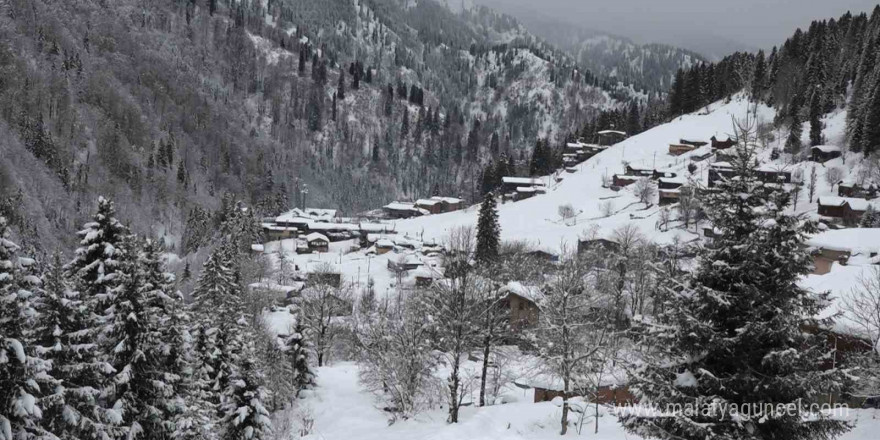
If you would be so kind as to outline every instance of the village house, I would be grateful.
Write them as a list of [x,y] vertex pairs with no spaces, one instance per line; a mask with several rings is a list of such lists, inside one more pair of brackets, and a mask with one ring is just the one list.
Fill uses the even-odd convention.
[[812,147],[811,148],[811,160],[815,162],[823,163],[836,158],[841,157],[842,153],[841,147],[829,145],[817,145]]
[[678,156],[692,151],[699,147],[693,145],[687,144],[676,144],[672,143],[674,144],[669,144],[669,154],[674,156]]
[[375,246],[375,251],[377,255],[381,255],[389,252],[394,250],[395,247],[394,242],[386,238],[376,241]]
[[[611,384],[602,384],[594,390],[577,390],[568,392],[568,398],[572,399],[580,397],[585,398],[591,403],[597,403],[601,405],[623,406],[632,405],[638,401],[626,385]],[[558,397],[562,397],[565,395],[561,381],[556,381],[548,382],[539,380],[537,381],[531,381],[526,385],[534,389],[534,403],[549,402]]]
[[703,139],[691,138],[683,138],[679,140],[679,144],[690,145],[698,148],[709,144],[709,142]]
[[715,135],[710,138],[711,144],[713,150],[724,150],[729,148],[735,145],[737,142],[726,135]]
[[424,265],[424,262],[416,256],[412,254],[404,254],[395,259],[396,258],[389,258],[387,262],[387,267],[390,272],[402,272],[414,270]]
[[274,241],[286,239],[296,238],[298,233],[298,228],[291,226],[282,226],[270,223],[262,223],[261,226],[264,236],[267,241]]
[[515,193],[518,188],[522,188],[541,187],[545,186],[543,179],[526,177],[502,177],[502,191],[505,193]]
[[843,264],[877,264],[880,260],[877,255],[880,250],[880,228],[851,228],[847,229],[830,230],[822,232],[808,239],[805,244],[811,249],[814,265],[813,274],[822,275],[830,272],[834,263]]
[[588,252],[610,253],[619,250],[619,245],[617,242],[603,238],[594,238],[590,239],[582,239],[578,241],[578,246],[577,251],[578,255]]
[[308,251],[316,253],[324,253],[328,252],[329,248],[329,239],[323,234],[316,232],[314,232],[309,234],[304,238],[308,246]]
[[540,311],[538,305],[541,293],[536,287],[527,286],[515,281],[511,281],[499,289],[498,293],[501,300],[502,307],[509,312],[509,324],[511,329],[515,332],[534,327],[538,322]]
[[599,140],[599,144],[603,146],[610,146],[622,141],[627,138],[627,133],[621,131],[613,130],[602,130],[597,133]]
[[430,212],[424,209],[417,207],[414,203],[406,202],[399,202],[395,201],[384,206],[383,210],[388,217],[394,219],[402,219],[415,217],[429,214]]
[[791,183],[792,179],[792,172],[769,166],[761,166],[756,171],[758,179],[766,183]]
[[613,188],[622,188],[634,183],[643,177],[636,176],[616,174],[612,176],[612,184]]
[[629,176],[646,177],[653,178],[655,171],[653,168],[642,166],[637,165],[627,164],[625,168],[625,175]]
[[430,200],[437,200],[443,203],[443,212],[451,212],[456,211],[462,209],[464,203],[462,199],[453,197],[433,196]]
[[838,185],[838,195],[841,197],[846,197],[870,199],[876,198],[878,193],[878,187],[872,183],[862,184],[850,181],[841,181]]
[[517,187],[513,199],[514,201],[518,201],[533,197],[538,193],[538,189],[535,187]]
[[818,198],[818,215],[834,219],[840,219],[846,224],[853,225],[858,223],[871,204],[866,199],[828,196],[823,196]]
[[692,162],[700,162],[705,160],[708,159],[713,156],[713,153],[710,151],[703,154],[695,154],[689,157]]
[[444,202],[440,200],[432,199],[418,199],[415,203],[415,207],[426,210],[431,214],[437,214],[441,213],[445,211]]
[[428,288],[432,286],[436,280],[441,279],[442,275],[438,269],[424,266],[413,271],[414,284],[416,288]]

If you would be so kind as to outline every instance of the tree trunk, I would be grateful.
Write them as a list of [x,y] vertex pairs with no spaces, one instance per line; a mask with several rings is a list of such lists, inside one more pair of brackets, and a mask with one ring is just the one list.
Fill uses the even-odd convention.
[[450,402],[449,411],[449,423],[457,423],[458,419],[459,405],[458,392],[460,380],[459,375],[459,355],[457,352],[453,360],[453,367],[449,379]]
[[481,378],[480,392],[479,399],[479,406],[481,407],[485,406],[485,395],[487,379],[488,362],[490,354],[491,342],[491,336],[487,335],[484,341],[484,353],[482,365]]
[[568,401],[568,396],[566,390],[563,393],[563,400],[561,422],[561,430],[560,435],[566,435],[567,431],[567,419],[569,410]]

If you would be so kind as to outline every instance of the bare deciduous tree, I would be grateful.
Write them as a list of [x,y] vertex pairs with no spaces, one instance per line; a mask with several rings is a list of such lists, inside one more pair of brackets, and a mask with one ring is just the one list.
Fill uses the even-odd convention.
[[605,304],[605,300],[590,278],[594,275],[588,266],[574,254],[565,254],[563,262],[553,278],[545,288],[545,294],[539,304],[540,309],[539,322],[534,331],[534,342],[553,376],[561,381],[562,400],[561,434],[565,435],[568,428],[569,399],[574,391],[583,391],[587,386],[585,377],[588,365],[607,342],[607,337],[610,331],[606,321],[608,314],[600,310]]
[[[312,278],[316,281],[304,289],[297,302],[300,309],[299,313],[306,331],[306,335],[312,343],[315,351],[319,366],[323,366],[330,351],[343,329],[341,324],[334,322],[335,318],[350,314],[352,310],[352,292],[350,286],[342,280],[338,273],[333,272],[328,268],[318,268]],[[334,280],[338,279],[338,283]]]
[[815,164],[811,168],[808,184],[809,203],[813,203],[813,198],[815,194],[816,188],[817,178],[818,180]]
[[835,185],[839,183],[843,177],[844,173],[842,169],[838,167],[830,167],[826,169],[825,178],[826,183],[827,183],[832,191],[833,191]]
[[633,192],[639,200],[641,202],[648,206],[652,205],[653,199],[657,193],[657,190],[653,182],[647,178],[638,179],[633,186]]
[[566,204],[558,206],[558,213],[561,218],[563,222],[567,224],[568,220],[574,218],[577,214],[575,210],[571,204]]
[[850,322],[856,326],[856,330],[869,339],[872,346],[868,354],[861,359],[863,369],[867,370],[868,374],[860,374],[868,379],[863,383],[864,391],[873,394],[880,394],[880,268],[873,266],[863,272],[859,281],[859,285],[854,288],[849,296],[844,296],[842,309],[846,312]]

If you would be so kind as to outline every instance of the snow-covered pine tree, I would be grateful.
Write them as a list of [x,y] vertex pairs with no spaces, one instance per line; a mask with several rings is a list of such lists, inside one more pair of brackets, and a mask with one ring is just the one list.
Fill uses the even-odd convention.
[[[126,259],[123,281],[116,294],[110,297],[109,306],[102,320],[106,325],[101,342],[105,353],[111,353],[111,361],[116,373],[112,378],[113,388],[112,400],[113,408],[121,413],[128,436],[149,439],[165,439],[174,432],[173,420],[182,410],[182,402],[177,392],[182,366],[179,359],[170,358],[182,342],[180,323],[172,319],[178,304],[173,297],[172,288],[173,276],[165,272],[161,259],[161,247],[154,241],[148,240],[142,245],[139,253]],[[133,244],[126,247],[133,249],[137,246]]]
[[284,341],[283,350],[290,363],[294,376],[292,381],[297,397],[303,389],[311,387],[314,383],[314,374],[309,366],[308,355],[309,345],[304,336],[305,329],[301,322],[297,318],[297,322],[291,333]]
[[477,241],[475,255],[476,261],[484,263],[495,260],[498,256],[500,240],[500,227],[498,221],[497,203],[493,192],[490,192],[485,195],[479,211],[477,230]]
[[236,361],[232,356],[233,347],[229,344],[235,339],[238,328],[234,325],[241,315],[243,307],[235,271],[230,268],[229,252],[221,246],[210,255],[203,268],[196,288],[193,293],[193,317],[196,323],[194,353],[196,381],[203,384],[204,388],[198,390],[205,404],[219,411],[220,394],[226,389]]
[[80,316],[72,323],[76,325],[69,334],[70,349],[73,354],[69,362],[62,367],[60,377],[65,387],[65,401],[68,406],[62,417],[73,426],[72,435],[81,439],[103,440],[114,435],[123,435],[121,413],[112,409],[112,404],[105,399],[113,393],[113,385],[110,379],[116,373],[109,361],[112,353],[100,351],[103,347],[98,343],[107,330],[102,319],[113,296],[117,294],[124,279],[125,262],[128,257],[127,243],[129,234],[128,229],[117,220],[112,202],[100,196],[98,203],[98,209],[93,219],[77,234],[81,237],[80,246],[76,251],[74,259],[64,267],[69,281],[80,297]]
[[51,387],[55,382],[48,374],[49,365],[30,342],[31,325],[36,313],[30,301],[40,287],[41,279],[30,271],[35,262],[31,259],[17,256],[18,246],[7,239],[7,224],[5,218],[0,217],[0,391],[0,440],[20,440],[53,439],[54,435],[44,429],[40,422],[42,415],[42,403],[38,400],[41,385]]
[[[267,437],[271,429],[269,414],[264,405],[268,395],[263,383],[262,373],[255,366],[251,351],[246,346],[240,338],[234,342],[239,364],[234,370],[234,374],[223,394],[223,402],[222,407],[224,415],[223,424],[224,428],[222,436],[222,440],[259,440]],[[243,319],[238,325],[248,325]]]
[[77,357],[71,346],[71,335],[82,328],[84,316],[78,294],[70,289],[65,277],[61,254],[55,253],[45,273],[43,289],[39,290],[34,299],[34,307],[38,315],[31,338],[40,356],[53,364],[51,374],[58,381],[52,386],[42,386],[40,398],[43,413],[42,426],[62,439],[70,438],[68,431],[71,427],[63,415],[69,410],[65,402],[65,378],[71,374],[70,368],[77,364],[71,361]]
[[[760,182],[753,167],[752,153],[741,145],[737,169],[740,177],[722,182],[716,192],[708,192],[704,205],[708,219],[721,234],[713,247],[702,250],[697,270],[681,284],[681,290],[671,291],[658,324],[648,335],[647,345],[657,351],[631,375],[629,385],[640,401],[668,413],[666,418],[650,412],[630,412],[619,419],[627,431],[649,438],[670,439],[740,438],[757,439],[830,439],[847,430],[847,423],[814,413],[800,413],[799,402],[814,402],[821,394],[847,391],[848,383],[846,372],[821,365],[829,351],[823,338],[810,332],[825,324],[816,318],[826,302],[827,294],[815,294],[797,285],[800,276],[808,273],[809,257],[800,247],[807,235],[816,230],[814,225],[784,211],[790,201],[790,193]],[[768,405],[795,405],[795,411],[766,411]],[[677,407],[696,411],[673,411]]]

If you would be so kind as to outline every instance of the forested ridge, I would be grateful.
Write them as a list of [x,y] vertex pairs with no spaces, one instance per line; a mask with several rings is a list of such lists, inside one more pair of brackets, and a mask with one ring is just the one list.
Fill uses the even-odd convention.
[[[735,53],[716,63],[702,64],[679,70],[668,97],[668,115],[674,116],[698,110],[707,104],[744,90],[754,98],[778,109],[775,124],[787,128],[785,152],[803,157],[809,147],[827,142],[822,133],[824,116],[836,110],[847,109],[847,146],[850,151],[869,155],[880,149],[880,79],[878,41],[880,37],[880,5],[869,14],[845,14],[836,19],[818,20],[812,22],[806,31],[799,29],[779,47],[773,47],[769,53]],[[805,123],[809,124],[809,145],[802,141]]]
[[482,163],[507,155],[524,171],[528,152],[540,137],[556,145],[570,132],[598,115],[600,109],[612,109],[640,95],[628,87],[617,86],[580,68],[566,55],[527,33],[515,20],[480,7],[457,14],[432,1],[366,0],[362,1],[242,0],[75,1],[11,0],[0,11],[0,211],[25,243],[54,246],[68,243],[69,232],[86,219],[88,205],[101,193],[117,200],[120,214],[134,230],[178,243],[191,209],[217,210],[224,193],[255,206],[261,215],[304,203],[342,209],[351,214],[399,198],[420,197],[437,193],[470,197],[477,193]]

